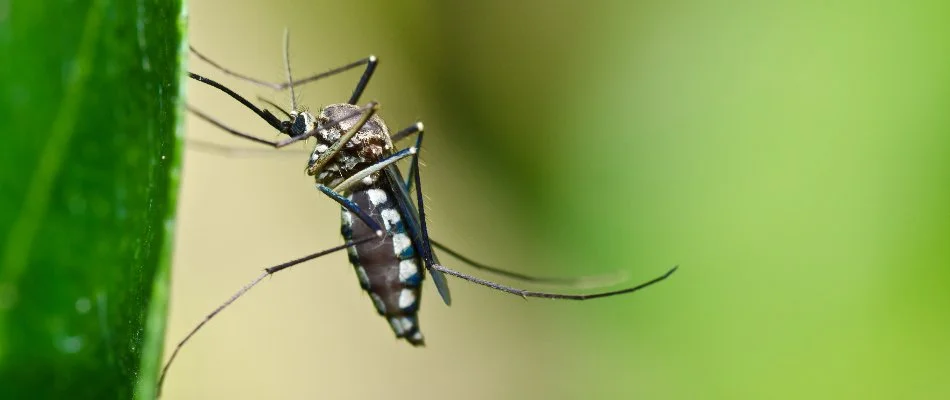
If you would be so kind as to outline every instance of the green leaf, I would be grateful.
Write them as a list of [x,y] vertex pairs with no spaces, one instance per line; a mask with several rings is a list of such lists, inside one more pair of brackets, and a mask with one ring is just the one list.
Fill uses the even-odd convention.
[[161,361],[180,159],[182,69],[184,17],[180,0],[142,0],[134,2],[111,0],[59,1],[33,0],[0,2],[0,126],[0,381],[0,398],[152,398]]

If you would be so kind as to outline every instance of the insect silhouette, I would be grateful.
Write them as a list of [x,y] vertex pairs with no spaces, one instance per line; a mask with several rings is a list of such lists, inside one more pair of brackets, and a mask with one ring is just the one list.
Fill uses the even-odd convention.
[[[190,112],[218,128],[240,138],[276,148],[280,148],[312,137],[317,140],[307,164],[306,173],[316,179],[317,189],[341,206],[343,244],[268,268],[209,314],[177,344],[162,370],[158,385],[159,394],[170,367],[181,349],[207,322],[268,276],[295,265],[346,249],[362,289],[368,293],[378,314],[384,317],[397,337],[415,346],[424,345],[424,338],[418,323],[421,285],[427,271],[446,305],[452,302],[445,274],[480,285],[526,298],[531,297],[574,300],[585,300],[631,293],[667,279],[677,267],[649,281],[625,289],[587,294],[568,294],[523,290],[456,271],[441,265],[433,249],[438,248],[472,267],[523,281],[569,285],[582,279],[547,278],[533,277],[488,266],[464,256],[431,239],[427,230],[419,166],[419,152],[424,138],[424,125],[417,122],[393,134],[377,113],[379,105],[373,101],[359,107],[357,103],[377,67],[378,60],[374,55],[319,74],[296,80],[292,78],[289,60],[289,40],[285,32],[284,51],[286,83],[264,82],[226,69],[193,48],[191,53],[225,74],[269,88],[290,91],[291,109],[287,112],[275,104],[265,101],[288,119],[281,119],[214,80],[189,72],[190,78],[223,92],[249,109],[287,138],[279,141],[265,140],[229,127],[224,123],[189,106]],[[326,105],[317,114],[299,110],[294,91],[296,86],[325,78],[359,67],[365,68],[347,103]],[[415,135],[415,144],[400,150],[393,144]],[[395,163],[409,158],[408,172],[404,176]]]

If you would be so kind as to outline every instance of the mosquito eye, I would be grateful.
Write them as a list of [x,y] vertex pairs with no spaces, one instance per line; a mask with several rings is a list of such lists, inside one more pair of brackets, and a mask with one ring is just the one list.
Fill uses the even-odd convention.
[[306,133],[307,129],[307,124],[305,115],[298,115],[293,122],[292,128],[292,132],[294,136],[300,135]]

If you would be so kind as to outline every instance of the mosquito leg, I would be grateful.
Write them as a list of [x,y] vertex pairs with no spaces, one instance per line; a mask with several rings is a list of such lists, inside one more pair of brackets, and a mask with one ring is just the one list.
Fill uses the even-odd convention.
[[458,272],[438,264],[434,264],[429,268],[464,280],[500,291],[520,296],[524,298],[531,297],[554,299],[573,300],[586,300],[625,294],[631,293],[647,287],[664,280],[677,270],[679,266],[675,266],[662,275],[651,280],[632,287],[618,290],[578,295],[531,291],[514,288]]
[[[590,294],[576,295],[531,291],[514,288],[458,272],[440,265],[435,259],[432,250],[432,244],[427,229],[424,202],[421,186],[421,181],[418,166],[418,157],[414,157],[412,161],[416,169],[414,176],[415,187],[422,240],[420,247],[426,267],[435,275],[436,271],[462,279],[497,290],[521,296],[522,298],[533,297],[572,300],[584,300],[631,293],[647,287],[663,280],[670,276],[679,267],[675,266],[663,275],[633,287],[617,290]],[[421,146],[422,135],[420,132],[417,147]]]
[[[194,46],[189,46],[190,51],[199,58],[213,67],[226,74],[239,79],[264,87],[276,90],[283,90],[288,88],[292,85],[298,85],[316,81],[365,65],[367,65],[363,75],[365,79],[361,78],[360,82],[365,82],[361,85],[357,85],[360,95],[362,91],[376,67],[378,60],[375,56],[370,56],[345,65],[328,70],[324,72],[305,77],[292,82],[274,83],[256,79],[240,73],[231,70],[224,67],[198,51]],[[353,94],[357,94],[355,90]]]
[[409,126],[390,136],[391,142],[395,143],[417,133],[424,132],[424,124],[421,122],[417,122],[414,124]]
[[348,102],[349,104],[354,105],[358,102],[370,79],[375,71],[378,64],[378,59],[373,55],[366,58],[366,68],[363,73]]
[[229,146],[201,140],[193,139],[188,139],[186,149],[228,157],[240,158],[245,157],[249,158],[254,157],[282,157],[291,156],[301,158],[305,155],[310,155],[313,151],[302,149],[295,149],[280,151],[274,151],[274,149],[262,148],[253,148]]
[[320,191],[333,200],[341,205],[349,211],[355,214],[368,226],[373,229],[378,237],[382,237],[385,232],[380,225],[354,202],[346,197],[322,184],[318,184],[317,187]]
[[619,271],[596,275],[589,275],[574,277],[550,277],[534,276],[511,271],[488,265],[475,260],[460,253],[435,240],[430,238],[432,246],[468,265],[473,268],[482,270],[512,279],[539,284],[554,285],[561,287],[583,287],[611,285],[625,281],[629,275],[625,272]]
[[358,61],[317,74],[294,81],[291,77],[289,63],[289,33],[285,29],[285,37],[284,56],[288,80],[284,83],[278,84],[260,81],[246,76],[228,71],[191,48],[193,52],[205,61],[226,73],[244,80],[278,90],[290,89],[292,101],[293,109],[296,109],[294,94],[294,86],[312,82],[332,76],[360,66],[365,64],[366,67],[347,104],[355,105],[359,100],[375,71],[378,64],[378,57],[371,55]]
[[348,192],[351,187],[365,178],[385,168],[390,165],[395,163],[406,157],[417,155],[418,151],[417,147],[409,147],[398,152],[358,172],[333,188],[334,191],[342,193]]
[[[422,122],[418,122],[402,130],[391,136],[391,141],[394,143],[415,134],[422,134],[424,131],[424,126]],[[410,169],[406,178],[405,185],[407,192],[411,191],[412,185],[413,175],[415,172],[415,162],[410,163]],[[418,152],[413,158],[419,158]]]
[[197,325],[177,344],[163,368],[158,381],[158,387],[157,391],[160,396],[163,383],[167,375],[169,369],[180,351],[194,335],[214,317],[250,290],[268,276],[275,274],[282,270],[313,259],[342,250],[346,248],[359,245],[377,239],[374,235],[357,240],[347,242],[342,245],[337,246],[315,253],[280,264],[265,269],[263,273],[243,287],[234,294],[226,301],[209,314]]
[[264,139],[232,129],[216,119],[190,106],[187,106],[189,111],[204,120],[231,134],[243,139],[270,146],[277,148],[278,142]]
[[[415,234],[415,238],[419,243],[417,247],[428,271],[429,271],[433,281],[446,305],[450,305],[451,299],[447,281],[444,275],[439,271],[432,269],[432,265],[437,265],[438,261],[432,250],[427,230],[423,198],[418,170],[419,159],[418,156],[412,158],[411,163],[416,172],[413,176],[415,182],[419,221],[418,231]],[[421,129],[417,134],[417,138],[416,147],[420,149],[424,138],[424,133]],[[401,185],[403,182],[396,182],[395,185]]]
[[226,68],[212,60],[200,52],[193,46],[189,45],[190,51],[203,61],[222,72],[233,77],[255,84],[265,87],[277,90],[281,89],[282,84],[263,81],[235,72]]

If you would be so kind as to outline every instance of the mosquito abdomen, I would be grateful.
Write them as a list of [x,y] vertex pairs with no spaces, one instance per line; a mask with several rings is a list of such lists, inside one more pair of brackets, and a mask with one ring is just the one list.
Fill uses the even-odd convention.
[[[349,258],[354,267],[362,288],[367,291],[379,314],[387,319],[398,338],[403,338],[415,346],[424,345],[424,339],[419,327],[417,317],[420,301],[420,292],[423,276],[421,260],[417,255],[410,236],[407,232],[392,193],[381,185],[372,184],[357,188],[349,197],[357,206],[388,231],[388,235],[376,240],[348,248]],[[374,235],[374,231],[359,218],[344,208],[342,212],[342,234],[346,241]]]

